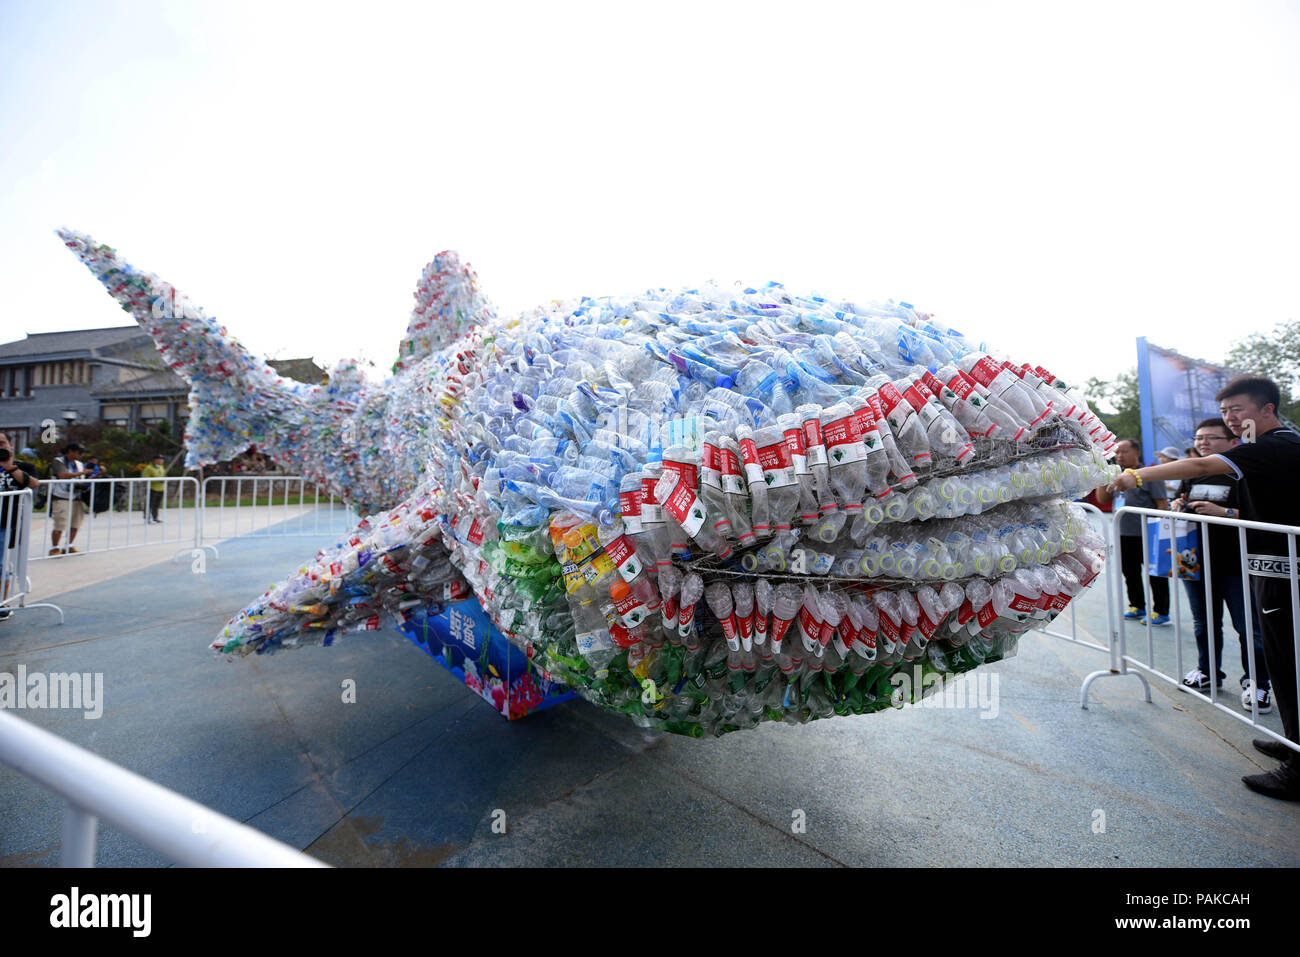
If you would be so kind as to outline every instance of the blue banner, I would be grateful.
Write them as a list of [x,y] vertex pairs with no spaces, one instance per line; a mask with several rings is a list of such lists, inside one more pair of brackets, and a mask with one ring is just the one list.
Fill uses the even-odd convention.
[[1143,445],[1142,458],[1145,464],[1156,464],[1156,451],[1172,445],[1181,453],[1191,445],[1196,423],[1207,418],[1219,418],[1218,403],[1213,396],[1231,380],[1242,373],[1236,370],[1195,359],[1149,344],[1145,338],[1137,338],[1140,413]]

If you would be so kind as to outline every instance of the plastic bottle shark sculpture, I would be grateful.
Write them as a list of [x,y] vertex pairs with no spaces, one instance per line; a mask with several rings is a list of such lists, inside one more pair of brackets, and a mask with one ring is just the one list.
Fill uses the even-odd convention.
[[392,378],[374,384],[345,362],[319,387],[284,380],[171,287],[83,235],[60,230],[60,237],[154,340],[161,355],[191,385],[187,466],[229,458],[256,441],[289,469],[328,487],[365,515],[349,535],[234,616],[211,647],[225,653],[265,652],[378,627],[385,616],[405,623],[471,588],[489,617],[542,675],[646,726],[694,735],[879,710],[896,697],[889,677],[902,668],[953,674],[1014,653],[1018,635],[1055,617],[1100,571],[1102,544],[1070,499],[1110,480],[1113,440],[1080,395],[1041,367],[1003,361],[905,303],[859,303],[789,293],[777,282],[758,288],[705,287],[551,303],[516,316],[500,317],[454,252],[442,252],[424,269]]

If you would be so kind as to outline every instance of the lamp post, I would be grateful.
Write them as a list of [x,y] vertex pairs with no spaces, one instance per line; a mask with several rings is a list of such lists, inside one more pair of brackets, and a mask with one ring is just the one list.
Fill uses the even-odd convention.
[[66,409],[61,412],[61,416],[65,422],[65,441],[72,441],[71,434],[71,429],[79,417],[79,413],[74,409]]

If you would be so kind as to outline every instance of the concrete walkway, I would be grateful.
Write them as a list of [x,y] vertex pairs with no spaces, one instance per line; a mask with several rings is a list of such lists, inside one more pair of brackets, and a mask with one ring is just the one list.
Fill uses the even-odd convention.
[[[103,579],[89,569],[111,556],[81,558],[86,580],[57,592],[68,622],[60,627],[47,609],[20,612],[0,627],[0,670],[103,672],[104,716],[92,721],[73,711],[23,711],[19,716],[330,863],[341,865],[823,865],[1300,866],[1300,807],[1249,793],[1238,779],[1274,765],[1251,748],[1252,729],[1161,682],[1147,705],[1135,677],[1105,677],[1096,684],[1088,711],[1078,705],[1082,677],[1107,665],[1104,655],[1036,633],[1024,637],[1018,656],[980,671],[998,679],[997,710],[915,708],[794,726],[777,724],[704,741],[651,733],[578,700],[508,723],[394,630],[350,635],[340,644],[230,661],[211,657],[205,647],[229,616],[332,538],[280,538],[270,530],[225,542],[199,575],[188,560],[134,567],[123,552]],[[0,866],[51,865],[58,860],[62,801],[0,767]],[[104,826],[99,859],[103,865],[159,865],[160,856]],[[1097,587],[1081,602],[1081,629],[1099,635],[1105,599]],[[343,702],[344,680],[355,681],[356,703]]]
[[147,525],[139,512],[102,513],[94,519],[88,518],[73,545],[80,550],[74,554],[49,556],[49,518],[40,512],[33,516],[33,546],[28,572],[32,587],[27,601],[43,601],[74,588],[115,579],[132,571],[175,559],[191,562],[196,558],[195,541],[220,548],[225,541],[257,531],[301,540],[305,537],[318,542],[351,527],[355,520],[343,505],[304,505],[246,506],[238,510],[214,506],[201,510],[202,527],[196,538],[196,527],[201,511],[191,508],[162,510],[160,525]]

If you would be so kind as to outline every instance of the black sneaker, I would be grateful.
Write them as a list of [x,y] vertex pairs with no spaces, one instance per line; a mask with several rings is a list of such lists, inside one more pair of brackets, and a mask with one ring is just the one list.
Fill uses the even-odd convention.
[[12,609],[0,609],[0,621],[6,620],[10,618],[12,614]]
[[1254,739],[1252,743],[1256,750],[1276,760],[1284,761],[1299,753],[1291,749],[1281,742],[1271,739]]
[[[1207,675],[1206,675],[1198,669],[1193,669],[1187,673],[1181,683],[1183,687],[1202,692],[1207,692],[1210,688],[1210,681]],[[1221,680],[1219,683],[1221,687]]]
[[1300,801],[1300,773],[1293,768],[1291,761],[1266,774],[1243,776],[1243,783],[1252,790],[1278,800]]

